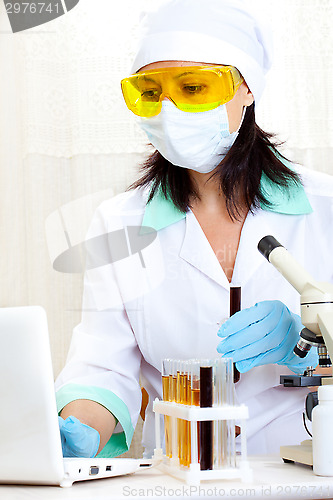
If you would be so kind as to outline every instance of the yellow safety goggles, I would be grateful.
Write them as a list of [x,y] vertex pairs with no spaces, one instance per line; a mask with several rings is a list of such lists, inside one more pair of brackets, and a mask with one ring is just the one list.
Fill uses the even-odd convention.
[[181,110],[194,113],[211,110],[231,100],[244,79],[236,68],[231,66],[184,66],[180,67],[170,67],[137,73],[121,81],[122,92],[127,106],[134,114],[143,117],[151,117],[159,114],[162,106],[162,100],[167,97]]

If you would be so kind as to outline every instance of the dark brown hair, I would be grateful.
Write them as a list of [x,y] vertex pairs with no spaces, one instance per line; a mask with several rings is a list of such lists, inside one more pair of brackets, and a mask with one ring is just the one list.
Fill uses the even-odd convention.
[[[275,140],[275,135],[263,131],[255,122],[255,112],[254,103],[247,108],[243,122],[236,140],[226,156],[220,163],[216,171],[212,175],[218,177],[221,189],[226,199],[228,213],[233,220],[237,220],[243,212],[244,208],[253,212],[262,205],[271,206],[270,202],[263,191],[260,184],[262,173],[266,175],[271,182],[288,189],[291,185],[301,183],[297,173],[286,166],[288,159],[280,153],[277,148],[282,145]],[[148,201],[152,199],[156,192],[160,189],[166,198],[170,199],[179,210],[186,212],[190,205],[190,198],[200,198],[186,168],[176,167],[163,157],[160,152],[156,151],[147,158],[141,168],[143,175],[129,187],[129,189],[150,186],[150,193]]]

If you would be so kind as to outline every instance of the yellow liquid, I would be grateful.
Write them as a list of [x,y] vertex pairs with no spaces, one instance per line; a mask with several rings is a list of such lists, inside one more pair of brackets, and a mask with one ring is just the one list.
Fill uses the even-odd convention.
[[[185,465],[184,464],[185,438],[184,440],[185,434],[185,423],[187,423],[183,420],[179,419],[178,434],[178,440],[179,460],[181,465]],[[179,373],[178,384],[179,382],[179,400],[178,402],[182,404],[184,403],[184,374]]]
[[[181,463],[181,440],[182,430],[181,432],[182,425],[182,421],[181,419],[177,419],[177,455]],[[180,373],[181,372],[177,371],[175,400],[177,404],[181,402],[181,394],[180,396],[181,390]]]
[[[183,422],[183,426],[182,431],[183,431],[182,440],[182,463],[183,465],[187,465],[187,447],[188,449],[187,442],[187,427],[188,421],[184,420]],[[181,393],[182,399],[182,403],[185,404],[187,403],[187,398],[186,400],[187,392],[186,388],[187,376],[182,374],[181,379],[182,389]]]
[[[195,406],[200,406],[200,389],[192,388],[191,389],[191,404]],[[199,434],[200,426],[198,421],[197,423],[197,427],[198,445],[198,461],[199,463],[200,451],[200,438]]]
[[177,372],[176,385],[176,390],[175,401],[178,403],[180,403],[180,372]]
[[[183,465],[189,466],[191,462],[191,425],[190,421],[186,421],[186,439],[185,450],[186,448],[185,457],[185,464]],[[185,379],[185,396],[186,404],[189,405],[191,404],[191,382],[190,378],[186,376]]]
[[[170,378],[170,395],[171,401],[176,402],[177,390],[177,376],[175,375],[171,375]],[[171,424],[171,420],[170,423],[170,457],[172,457],[173,456],[172,445]],[[174,450],[175,456],[177,456],[177,449]],[[177,421],[177,425],[178,427],[178,423]]]
[[173,401],[174,400],[173,395],[173,376],[171,375],[170,374],[168,378],[169,380],[169,401]]
[[165,401],[169,401],[169,377],[167,376],[162,376],[162,388],[163,400]]
[[173,379],[172,382],[172,401],[176,402],[177,383],[177,378],[178,377],[174,376],[171,378]]
[[[165,415],[164,416],[165,438],[165,440],[166,456],[170,457],[171,455],[171,426],[170,417]],[[162,382],[163,400],[165,401],[169,401],[169,377],[167,376],[162,376]]]
[[191,404],[195,406],[200,406],[200,389],[191,389]]
[[186,396],[187,404],[190,405],[191,405],[191,379],[188,375],[187,380],[187,392]]

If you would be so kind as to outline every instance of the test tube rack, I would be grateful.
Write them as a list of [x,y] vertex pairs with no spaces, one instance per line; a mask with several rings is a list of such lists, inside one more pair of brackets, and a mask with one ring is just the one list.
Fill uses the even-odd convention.
[[[193,485],[198,485],[201,481],[206,480],[240,479],[243,482],[252,482],[252,472],[247,459],[246,426],[246,421],[248,418],[248,408],[244,405],[225,405],[207,408],[197,407],[199,406],[179,404],[175,402],[163,401],[156,398],[153,404],[153,410],[155,413],[155,431],[156,447],[154,451],[154,460],[160,462],[159,467],[164,472],[184,481],[188,484]],[[221,468],[209,470],[201,470],[198,455],[198,427],[197,423],[205,421],[237,421],[241,431],[241,449],[240,453],[236,458],[235,467],[225,466]],[[177,455],[178,430],[177,421],[178,419],[184,420],[190,422],[191,434],[191,462],[188,467],[180,465]],[[161,415],[170,417],[171,421],[171,437],[172,457],[164,456],[161,444]]]

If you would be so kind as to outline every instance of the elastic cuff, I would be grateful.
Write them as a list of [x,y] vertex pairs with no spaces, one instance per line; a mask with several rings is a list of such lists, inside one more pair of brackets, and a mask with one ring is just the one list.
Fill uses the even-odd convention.
[[119,422],[123,428],[123,432],[117,433],[113,433],[111,437],[107,443],[97,456],[102,457],[111,457],[119,455],[128,451],[133,437],[134,429],[131,422],[131,418],[127,407],[123,401],[113,392],[103,388],[92,386],[88,386],[76,384],[67,384],[59,389],[56,393],[57,409],[58,415],[66,405],[75,400],[83,399],[93,401],[100,404],[113,414],[117,423]]

